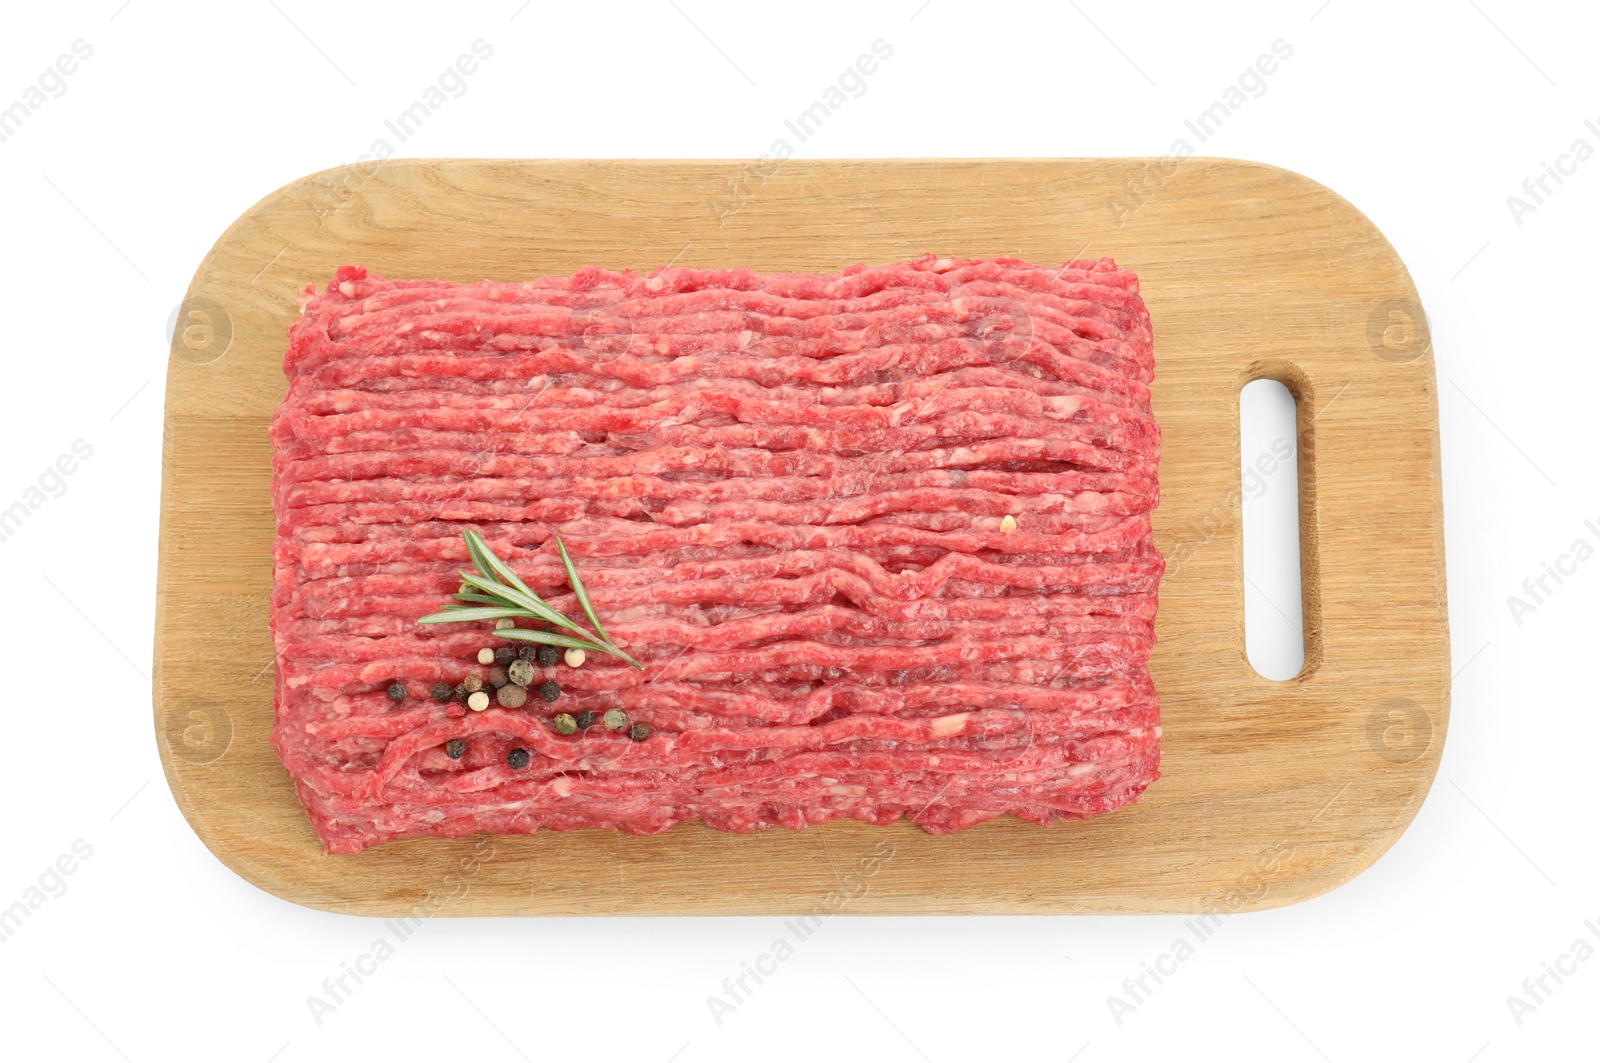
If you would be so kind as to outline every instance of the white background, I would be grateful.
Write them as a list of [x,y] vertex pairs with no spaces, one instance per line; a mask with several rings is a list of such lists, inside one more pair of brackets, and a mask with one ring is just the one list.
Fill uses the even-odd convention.
[[[0,508],[18,500],[80,438],[94,451],[0,548],[6,600],[6,836],[0,848],[0,907],[20,898],[79,838],[93,853],[0,949],[0,1051],[6,1058],[298,1060],[438,1056],[476,1059],[1072,1059],[1483,1060],[1594,1058],[1600,959],[1587,960],[1518,1024],[1506,1000],[1600,925],[1594,662],[1600,561],[1586,560],[1531,612],[1515,617],[1506,600],[1581,539],[1600,546],[1591,428],[1599,373],[1594,329],[1600,157],[1586,162],[1519,224],[1506,200],[1581,137],[1600,149],[1594,5],[1338,0],[1228,6],[1081,1],[1026,10],[941,0],[793,6],[687,0],[644,4],[351,5],[283,0],[214,5],[102,1],[9,9],[0,44],[0,105],[20,96],[79,37],[94,53],[0,148],[7,336]],[[804,156],[1156,156],[1279,37],[1294,53],[1206,145],[1203,153],[1269,161],[1314,177],[1349,198],[1383,229],[1409,265],[1430,315],[1438,366],[1455,685],[1449,739],[1433,792],[1399,844],[1357,880],[1307,904],[1232,919],[1120,1025],[1106,1001],[1182,932],[1177,918],[834,918],[720,1027],[704,1001],[773,940],[777,919],[431,920],[320,1026],[305,1001],[374,941],[377,923],[304,910],[257,891],[216,862],[185,825],[164,785],[152,735],[149,684],[166,321],[215,237],[258,198],[299,175],[353,159],[478,37],[495,54],[401,152],[425,156],[755,156],[880,36],[894,54],[799,153]]]

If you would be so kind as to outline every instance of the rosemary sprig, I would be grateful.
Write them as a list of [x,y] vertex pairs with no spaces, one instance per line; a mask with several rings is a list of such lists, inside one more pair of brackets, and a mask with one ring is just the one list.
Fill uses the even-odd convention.
[[643,671],[643,665],[612,642],[603,627],[572,560],[558,535],[555,540],[569,583],[584,614],[595,630],[592,634],[548,605],[494,553],[476,530],[468,529],[462,534],[477,574],[461,572],[462,587],[455,597],[458,602],[419,619],[418,623],[429,624],[523,618],[538,620],[576,633],[572,635],[524,628],[504,628],[494,631],[497,637],[612,655]]

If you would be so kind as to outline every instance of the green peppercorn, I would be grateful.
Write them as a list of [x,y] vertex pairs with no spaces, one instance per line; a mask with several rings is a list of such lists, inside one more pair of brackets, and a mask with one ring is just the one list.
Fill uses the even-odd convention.
[[517,651],[511,647],[507,646],[503,646],[496,649],[494,653],[494,659],[496,664],[503,666],[508,665],[513,661],[517,659]]
[[561,652],[556,646],[542,645],[537,648],[536,655],[536,662],[543,667],[553,667],[561,661]]
[[538,695],[540,699],[548,703],[554,703],[561,695],[561,687],[553,680],[542,683],[538,688]]
[[520,708],[526,703],[528,695],[526,687],[509,683],[497,689],[495,697],[498,703],[503,707],[515,709]]
[[651,729],[648,724],[641,722],[636,722],[630,727],[629,736],[634,742],[641,742],[647,739],[651,733]]
[[518,647],[516,651],[516,655],[517,659],[530,662],[536,661],[537,650],[536,646],[529,644],[525,644]]
[[448,741],[445,746],[445,753],[450,759],[459,760],[464,755],[465,747],[465,743],[462,739],[456,738]]
[[530,662],[520,659],[513,662],[507,667],[508,677],[511,683],[526,687],[531,681],[534,675],[534,667]]
[[572,715],[565,713],[559,713],[553,719],[553,725],[558,734],[569,735],[575,733],[578,727]]
[[462,684],[469,693],[474,693],[482,690],[484,685],[483,677],[475,672],[464,677]]
[[595,712],[588,710],[584,710],[577,714],[575,719],[578,729],[585,730],[593,726],[595,719]]
[[454,697],[454,689],[447,683],[439,682],[434,684],[431,689],[431,695],[436,702],[447,703]]
[[519,747],[510,750],[507,756],[507,765],[513,769],[518,770],[526,768],[530,761],[530,755],[528,750]]
[[626,714],[619,709],[612,708],[606,711],[602,717],[604,725],[611,730],[620,730],[626,726],[627,722]]
[[488,675],[489,684],[497,690],[510,682],[508,672],[506,668],[499,665],[496,665],[490,668]]
[[388,687],[386,692],[387,696],[391,701],[398,702],[403,701],[406,697],[407,693],[405,685],[401,682],[395,679]]

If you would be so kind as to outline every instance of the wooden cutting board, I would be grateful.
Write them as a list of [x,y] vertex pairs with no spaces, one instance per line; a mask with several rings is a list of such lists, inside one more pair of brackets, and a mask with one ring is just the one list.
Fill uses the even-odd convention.
[[[224,863],[268,892],[316,908],[374,915],[592,914],[1228,912],[1305,900],[1352,878],[1387,849],[1412,819],[1434,776],[1446,730],[1449,677],[1435,379],[1427,325],[1406,269],[1382,235],[1349,203],[1313,181],[1270,166],[1196,157],[1184,160],[640,161],[396,161],[356,164],[297,180],[254,205],[225,232],[197,269],[174,335],[167,385],[154,684],[156,734],[171,791],[197,834]],[[269,743],[273,658],[267,627],[272,538],[267,423],[285,388],[280,361],[298,290],[353,262],[390,277],[517,280],[595,265],[646,271],[661,264],[812,272],[933,253],[954,256],[1014,255],[1041,263],[1107,255],[1138,273],[1155,328],[1154,409],[1164,435],[1156,542],[1168,559],[1151,668],[1163,702],[1163,776],[1137,805],[1094,820],[1037,827],[1009,817],[937,838],[903,822],[883,829],[853,822],[735,837],[689,823],[650,839],[599,831],[391,843],[356,855],[325,856]],[[1273,683],[1254,674],[1244,655],[1238,390],[1260,376],[1281,379],[1297,397],[1307,666],[1297,679]]]

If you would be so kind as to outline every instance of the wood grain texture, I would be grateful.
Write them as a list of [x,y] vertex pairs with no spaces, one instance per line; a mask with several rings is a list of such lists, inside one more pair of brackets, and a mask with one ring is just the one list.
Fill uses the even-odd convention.
[[[1263,165],[1203,158],[1164,164],[1138,204],[1123,186],[1162,163],[1116,159],[841,161],[783,163],[603,161],[393,161],[311,175],[267,196],[230,227],[197,269],[174,340],[167,385],[154,685],[155,726],[168,781],[189,823],[217,856],[253,884],[301,905],[363,914],[1002,913],[1237,911],[1302,901],[1352,878],[1390,846],[1413,817],[1434,776],[1447,726],[1449,678],[1435,380],[1426,322],[1403,264],[1381,234],[1344,199],[1304,177]],[[390,843],[353,856],[324,856],[268,739],[271,720],[269,417],[286,388],[280,365],[298,290],[353,262],[390,277],[518,280],[595,265],[646,271],[660,264],[813,271],[900,260],[927,252],[957,256],[1016,255],[1042,264],[1107,254],[1139,273],[1156,334],[1154,409],[1164,435],[1156,542],[1168,558],[1151,668],[1163,702],[1163,776],[1136,806],[1094,820],[1037,827],[1008,817],[937,839],[904,822],[883,828],[852,822],[734,837],[690,823],[649,839],[598,831]],[[1294,681],[1272,682],[1255,675],[1244,655],[1237,391],[1258,376],[1283,380],[1297,398],[1307,667]]]

